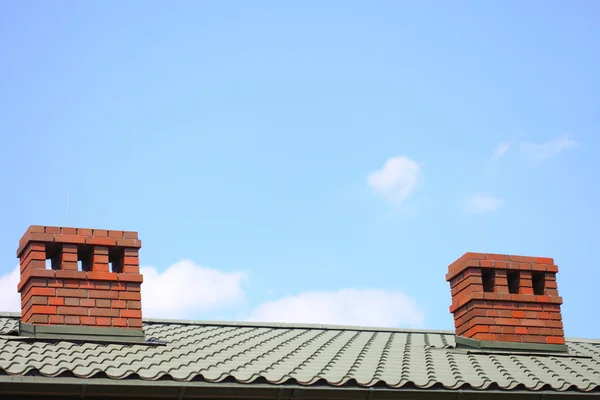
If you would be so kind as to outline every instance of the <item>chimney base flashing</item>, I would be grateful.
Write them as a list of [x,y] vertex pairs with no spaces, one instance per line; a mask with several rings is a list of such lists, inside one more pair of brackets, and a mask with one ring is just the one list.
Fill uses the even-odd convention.
[[568,353],[568,349],[567,345],[554,344],[534,343],[501,342],[497,341],[489,341],[472,339],[457,335],[455,338],[456,348],[463,348],[485,350],[502,350],[515,351],[530,352],[534,351],[545,352]]
[[65,326],[57,325],[53,326],[47,325],[37,325],[20,322],[19,329],[19,333],[22,338],[29,338],[37,340],[81,341],[86,342],[114,343],[127,344],[147,344],[152,345],[165,344],[154,340],[146,341],[144,331],[140,329],[126,329],[106,327],[74,326]]

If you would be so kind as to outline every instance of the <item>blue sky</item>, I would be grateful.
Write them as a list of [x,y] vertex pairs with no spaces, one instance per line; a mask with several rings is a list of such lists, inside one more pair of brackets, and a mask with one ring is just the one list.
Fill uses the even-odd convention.
[[564,298],[563,315],[567,336],[597,337],[600,326],[594,307],[600,272],[597,254],[600,194],[599,134],[600,4],[593,1],[429,1],[177,2],[108,0],[100,2],[3,2],[0,13],[0,85],[1,167],[0,294],[7,308],[15,308],[16,243],[29,225],[67,225],[67,193],[71,194],[71,225],[81,227],[137,230],[143,242],[141,259],[146,274],[144,314],[201,319],[269,319],[453,329],[446,267],[467,250],[554,257],[559,266],[559,292]]

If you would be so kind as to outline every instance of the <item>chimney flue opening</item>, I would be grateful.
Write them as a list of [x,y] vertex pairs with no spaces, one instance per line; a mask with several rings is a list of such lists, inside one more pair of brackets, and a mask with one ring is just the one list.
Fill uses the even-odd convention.
[[486,292],[493,292],[494,290],[495,275],[495,271],[491,269],[483,269],[482,272],[482,277],[483,291]]
[[507,273],[508,289],[510,294],[518,294],[520,290],[520,275],[519,271],[507,271]]

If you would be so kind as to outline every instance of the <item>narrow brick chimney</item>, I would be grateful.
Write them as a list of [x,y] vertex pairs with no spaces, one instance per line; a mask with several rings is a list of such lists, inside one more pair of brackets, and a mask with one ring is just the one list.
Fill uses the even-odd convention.
[[136,232],[44,226],[30,226],[19,242],[17,256],[20,260],[21,277],[18,287],[21,298],[21,331],[52,333],[54,327],[63,327],[55,331],[64,333],[98,332],[95,328],[113,328],[99,332],[109,332],[114,336],[132,335],[132,331],[142,331],[141,290],[142,276],[139,271],[139,251],[141,243]]
[[480,347],[493,347],[491,343],[497,343],[499,347],[509,347],[508,342],[522,348],[564,350],[565,341],[561,313],[562,298],[558,294],[556,276],[558,269],[552,258],[529,257],[493,254],[467,253],[450,265],[446,280],[450,282],[452,298],[451,312],[454,316],[457,339],[457,343],[475,344]]

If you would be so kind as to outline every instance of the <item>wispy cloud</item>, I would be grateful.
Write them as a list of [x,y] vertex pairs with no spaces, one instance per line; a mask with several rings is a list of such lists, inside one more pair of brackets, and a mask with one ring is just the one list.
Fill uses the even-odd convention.
[[421,173],[420,167],[416,162],[409,158],[404,156],[397,156],[388,159],[382,168],[371,173],[367,178],[367,184],[376,192],[383,196],[390,201],[398,205],[402,204],[415,189]]
[[562,135],[555,139],[543,143],[523,142],[520,147],[522,153],[533,161],[539,163],[545,161],[566,150],[575,148],[580,146],[580,142],[570,138],[568,135]]
[[510,144],[508,143],[502,143],[497,146],[494,150],[492,154],[492,160],[496,160],[500,158],[507,153],[507,152],[510,148]]
[[266,302],[254,309],[250,316],[251,321],[325,324],[391,327],[403,326],[414,327],[422,327],[424,320],[424,315],[417,305],[416,301],[401,292],[392,292],[381,290],[342,289],[337,291],[327,292],[307,292],[273,301]]
[[466,203],[465,208],[466,212],[472,214],[480,214],[489,213],[494,211],[498,209],[505,204],[503,199],[489,194],[483,193],[476,193],[469,198]]

